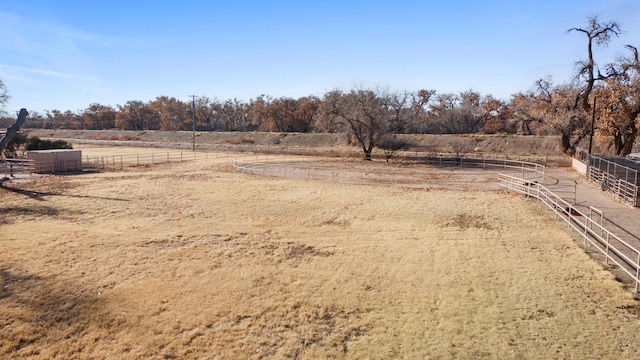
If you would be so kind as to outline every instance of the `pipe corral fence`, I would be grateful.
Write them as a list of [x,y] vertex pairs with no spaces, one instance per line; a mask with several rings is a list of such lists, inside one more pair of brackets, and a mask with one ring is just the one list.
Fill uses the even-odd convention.
[[122,169],[128,167],[148,166],[153,165],[167,163],[177,163],[196,160],[207,159],[211,156],[219,156],[210,154],[206,152],[165,152],[161,153],[137,154],[102,156],[103,155],[93,156],[88,155],[83,158],[83,169],[87,171],[102,171]]
[[[589,207],[589,214],[583,214],[575,208],[575,186],[571,189],[558,188],[553,191],[541,183],[545,177],[545,167],[541,164],[510,160],[488,161],[490,159],[473,159],[437,158],[422,162],[447,167],[491,168],[510,171],[511,175],[498,171],[497,186],[541,201],[545,206],[553,211],[555,217],[564,221],[584,239],[585,251],[587,243],[594,246],[605,258],[605,262],[614,264],[635,283],[635,291],[640,293],[640,251],[605,227],[603,223],[604,215],[602,211],[593,207]],[[386,184],[391,186],[402,183],[405,174],[397,169],[384,171],[377,175],[371,170],[347,170],[309,158],[278,156],[254,155],[240,157],[233,160],[233,166],[239,171],[252,174],[290,178],[298,178],[353,183]],[[420,173],[420,180],[423,184],[437,179],[438,171],[431,173]],[[573,199],[573,203],[554,193],[560,191],[565,198]],[[443,180],[450,183],[450,177]]]
[[[640,292],[640,251],[603,226],[603,212],[591,206],[588,216],[575,209],[575,189],[573,203],[566,201],[541,183],[545,177],[545,166],[531,162],[504,159],[472,158],[460,158],[439,156],[431,158],[422,158],[419,163],[441,166],[443,169],[455,168],[498,169],[511,172],[509,175],[499,171],[497,185],[504,188],[541,201],[546,207],[552,210],[556,217],[563,220],[584,239],[584,245],[590,242],[605,258],[607,263],[613,263],[635,282],[635,290]],[[325,163],[317,157],[305,156],[280,156],[255,154],[236,158],[232,162],[233,167],[242,172],[261,175],[335,181],[339,182],[385,184],[390,185],[438,180],[452,181],[450,174],[437,171],[429,173],[412,173],[405,168],[396,167],[392,170],[379,171],[336,168],[335,159]],[[175,163],[221,156],[200,152],[161,153],[100,156],[87,156],[82,159],[83,170],[97,171],[116,170],[127,167],[144,166],[166,163]],[[5,177],[21,174],[31,175],[37,171],[33,160],[21,159],[3,159],[2,166]],[[465,175],[458,182],[467,188],[475,179]],[[495,176],[491,181],[495,183]]]
[[3,174],[5,178],[20,176],[32,176],[36,174],[61,174],[76,173],[86,171],[107,171],[123,169],[127,167],[146,166],[169,163],[176,163],[196,160],[207,159],[212,156],[220,157],[220,154],[210,154],[206,152],[160,152],[158,153],[118,155],[112,155],[106,156],[98,155],[94,156],[88,155],[82,157],[81,160],[73,159],[5,159],[1,160]]
[[532,184],[524,181],[520,178],[504,174],[499,174],[498,181],[501,187],[541,201],[546,207],[552,210],[556,217],[563,220],[583,238],[585,247],[588,242],[595,247],[605,258],[607,264],[612,263],[632,279],[635,284],[636,292],[640,291],[640,251],[607,229],[603,225],[603,212],[596,208],[590,207],[589,214],[584,214],[577,210],[574,205],[566,201],[539,183]]
[[[239,171],[259,175],[289,178],[297,178],[311,180],[321,180],[346,183],[387,185],[391,186],[424,187],[451,186],[468,189],[480,185],[485,188],[488,183],[495,184],[495,174],[488,176],[485,170],[496,170],[508,171],[522,176],[530,181],[543,181],[545,166],[535,163],[502,159],[450,158],[451,157],[423,158],[418,162],[413,162],[409,164],[397,163],[392,164],[380,163],[373,163],[379,167],[363,166],[361,164],[371,165],[367,162],[363,163],[351,162],[343,164],[335,159],[310,156],[274,155],[254,154],[234,158],[232,165]],[[419,168],[415,165],[435,165],[439,168],[428,171],[425,167]],[[457,171],[463,167],[466,171]],[[477,169],[476,173],[468,169]]]
[[639,191],[640,180],[637,169],[636,162],[622,158],[606,158],[589,154],[586,150],[581,150],[578,154],[578,159],[587,165],[587,169],[586,176],[588,180],[598,185],[604,191],[610,193],[624,202],[634,207],[640,206]]

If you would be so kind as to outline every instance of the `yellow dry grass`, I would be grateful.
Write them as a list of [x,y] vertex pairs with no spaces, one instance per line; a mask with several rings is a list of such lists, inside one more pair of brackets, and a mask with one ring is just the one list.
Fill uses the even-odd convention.
[[5,183],[1,190],[0,291],[0,358],[196,358],[200,359],[325,358],[383,359],[448,358],[590,358],[631,359],[640,357],[640,306],[602,266],[591,260],[557,222],[535,204],[523,198],[502,192],[431,191],[262,177],[233,172],[227,159],[212,157],[208,160],[107,173],[45,178],[23,183]]

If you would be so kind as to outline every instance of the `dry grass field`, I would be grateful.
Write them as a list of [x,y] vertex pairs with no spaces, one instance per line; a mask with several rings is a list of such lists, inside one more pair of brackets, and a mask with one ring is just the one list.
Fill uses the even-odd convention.
[[127,169],[118,172],[45,177],[25,182],[4,182],[0,191],[0,358],[71,359],[110,358],[145,359],[262,359],[267,358],[332,359],[446,359],[450,358],[631,359],[640,358],[640,306],[613,276],[586,254],[559,223],[533,202],[507,192],[434,190],[274,178],[238,173],[230,167],[231,158],[211,158],[201,161]]

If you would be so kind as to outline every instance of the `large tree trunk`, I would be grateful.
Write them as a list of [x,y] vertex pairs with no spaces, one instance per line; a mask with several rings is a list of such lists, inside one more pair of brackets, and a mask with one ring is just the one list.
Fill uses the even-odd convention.
[[19,111],[18,117],[14,124],[13,124],[8,128],[4,137],[0,141],[0,156],[2,155],[7,145],[11,140],[15,136],[26,119],[28,114],[27,110],[23,108]]
[[371,139],[368,144],[365,144],[364,140],[363,142],[362,140],[362,145],[364,156],[364,160],[372,161],[372,158],[373,142]]
[[635,141],[638,134],[638,130],[634,122],[622,131],[617,131],[614,135],[614,144],[616,155],[621,156],[625,156],[631,153]]

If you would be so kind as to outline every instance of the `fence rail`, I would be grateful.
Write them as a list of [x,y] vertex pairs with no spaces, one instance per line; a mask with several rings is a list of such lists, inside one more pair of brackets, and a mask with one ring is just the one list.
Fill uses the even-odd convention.
[[[584,149],[578,153],[578,159],[587,164],[587,179],[599,185],[603,191],[607,191],[632,206],[636,206],[640,205],[638,197],[639,193],[640,178],[637,169],[616,162],[605,158],[588,154]],[[627,160],[619,159],[626,164],[630,166],[633,162]]]
[[4,177],[27,176],[40,173],[66,173],[82,171],[97,171],[118,170],[126,167],[145,166],[167,163],[177,163],[202,159],[206,159],[212,155],[206,152],[164,152],[162,153],[136,154],[101,156],[103,155],[92,156],[88,155],[83,157],[80,165],[78,160],[55,159],[51,160],[9,159],[2,160],[2,169]]
[[423,163],[441,166],[449,166],[470,167],[487,168],[518,169],[522,170],[523,175],[525,171],[532,171],[539,175],[540,179],[544,179],[545,166],[534,162],[523,161],[507,159],[475,157],[455,157],[443,155],[434,156],[420,157],[415,159]]
[[604,227],[602,223],[603,215],[600,210],[591,207],[588,215],[580,212],[571,204],[561,198],[540,183],[532,184],[521,178],[499,173],[498,181],[499,185],[513,191],[539,200],[572,228],[587,242],[593,245],[600,253],[604,255],[607,263],[611,262],[632,279],[635,284],[636,292],[640,291],[640,251]]
[[336,165],[335,160],[326,161],[326,159],[315,157],[255,154],[235,158],[232,164],[238,171],[267,176],[320,180],[347,183],[354,183],[416,187],[448,187],[468,189],[473,188],[484,188],[495,184],[495,177],[486,176],[486,173],[462,173],[453,171],[458,167],[475,168],[480,169],[495,168],[516,173],[533,181],[541,181],[544,177],[544,166],[532,163],[501,160],[497,162],[485,161],[481,159],[466,159],[460,162],[446,158],[438,159],[438,163],[445,169],[427,171],[423,168],[400,166],[361,167],[357,164],[352,168]]
[[35,168],[34,164],[32,160],[24,159],[3,159],[2,162],[2,170],[5,178],[12,177],[19,175],[30,175],[35,172]]
[[136,154],[101,156],[84,156],[82,165],[84,170],[93,170],[98,171],[122,169],[126,167],[145,166],[166,163],[172,163],[190,161],[200,159],[207,159],[209,155],[205,152],[168,152],[164,153]]

